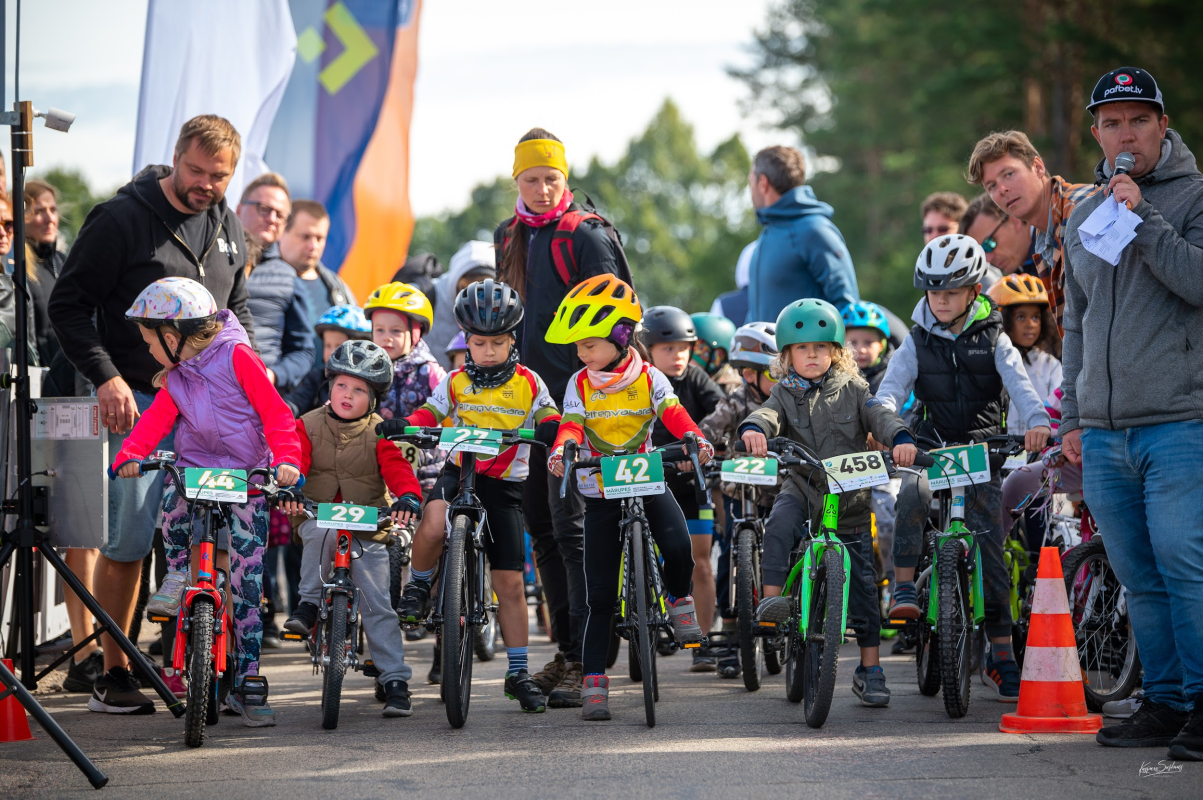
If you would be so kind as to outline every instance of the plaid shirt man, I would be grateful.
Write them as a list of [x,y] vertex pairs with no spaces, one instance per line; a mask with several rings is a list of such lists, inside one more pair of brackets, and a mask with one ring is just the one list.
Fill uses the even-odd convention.
[[1099,185],[1069,183],[1059,176],[1051,176],[1051,199],[1046,232],[1036,231],[1034,261],[1038,275],[1044,284],[1049,297],[1050,305],[1059,333],[1063,335],[1062,325],[1065,303],[1064,290],[1063,245],[1062,239],[1064,228],[1077,204],[1101,189]]

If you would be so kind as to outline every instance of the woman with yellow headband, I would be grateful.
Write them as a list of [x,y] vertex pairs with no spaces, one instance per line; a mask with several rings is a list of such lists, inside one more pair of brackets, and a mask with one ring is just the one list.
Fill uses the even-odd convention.
[[[561,407],[569,378],[582,367],[573,345],[552,345],[543,340],[568,289],[591,277],[611,272],[630,285],[634,284],[614,228],[598,215],[576,203],[568,186],[569,171],[564,144],[552,133],[536,127],[525,134],[515,148],[512,173],[518,192],[514,216],[501,223],[494,233],[499,279],[519,290],[525,304],[525,322],[517,332],[521,363],[543,377],[550,394]],[[561,651],[535,677],[552,708],[581,706],[581,638],[586,610],[583,562],[583,503],[577,492],[561,501],[557,482],[549,478],[544,459],[531,459],[529,476],[525,484],[524,512],[550,613],[552,631]]]

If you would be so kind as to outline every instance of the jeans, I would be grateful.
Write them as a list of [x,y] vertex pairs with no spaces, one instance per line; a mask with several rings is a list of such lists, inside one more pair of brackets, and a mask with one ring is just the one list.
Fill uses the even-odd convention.
[[[118,479],[109,484],[109,539],[99,552],[111,561],[124,562],[142,561],[151,550],[164,490],[165,471],[156,471],[138,478]],[[133,391],[139,414],[144,413],[154,400],[154,395]],[[109,453],[115,457],[124,441],[125,436],[109,432]],[[174,431],[159,443],[158,449],[174,450]]]
[[1199,511],[1199,488],[1203,483],[1203,419],[1117,430],[1088,428],[1082,430],[1083,492],[1104,539],[1110,564],[1127,591],[1129,613],[1144,670],[1144,692],[1148,699],[1182,710],[1190,709],[1192,700],[1203,694],[1203,523]]

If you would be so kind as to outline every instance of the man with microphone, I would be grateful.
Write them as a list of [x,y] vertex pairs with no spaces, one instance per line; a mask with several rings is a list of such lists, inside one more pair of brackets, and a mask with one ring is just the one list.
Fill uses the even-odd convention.
[[[1151,75],[1141,69],[1124,67],[1105,74],[1094,88],[1088,109],[1095,118],[1091,130],[1104,153],[1095,173],[1104,190],[1076,206],[1065,231],[1064,395],[1060,430],[1066,455],[1075,463],[1083,463],[1083,492],[1105,542],[1111,566],[1127,590],[1128,609],[1144,671],[1144,703],[1132,717],[1097,733],[1099,744],[1121,747],[1168,747],[1168,758],[1203,761],[1203,521],[1199,501],[1203,477],[1203,177],[1192,154],[1177,132],[1169,128],[1162,95]],[[1141,221],[1115,266],[1085,249],[1078,228],[1103,203],[1125,204]]]

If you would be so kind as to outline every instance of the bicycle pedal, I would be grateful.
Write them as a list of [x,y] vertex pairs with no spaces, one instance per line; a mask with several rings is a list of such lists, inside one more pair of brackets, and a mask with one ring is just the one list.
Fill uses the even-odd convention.
[[382,674],[371,659],[367,659],[362,664],[360,669],[363,675],[367,677],[378,677]]
[[173,619],[165,615],[154,614],[147,612],[147,620],[153,623],[170,623]]
[[294,641],[300,642],[305,640],[306,636],[295,632],[281,629],[279,633],[279,638],[283,640]]
[[697,649],[701,647],[701,642],[688,642],[680,645],[683,649]]
[[756,624],[760,627],[767,628],[771,628],[775,629],[777,627],[778,623],[770,621],[760,621]]

